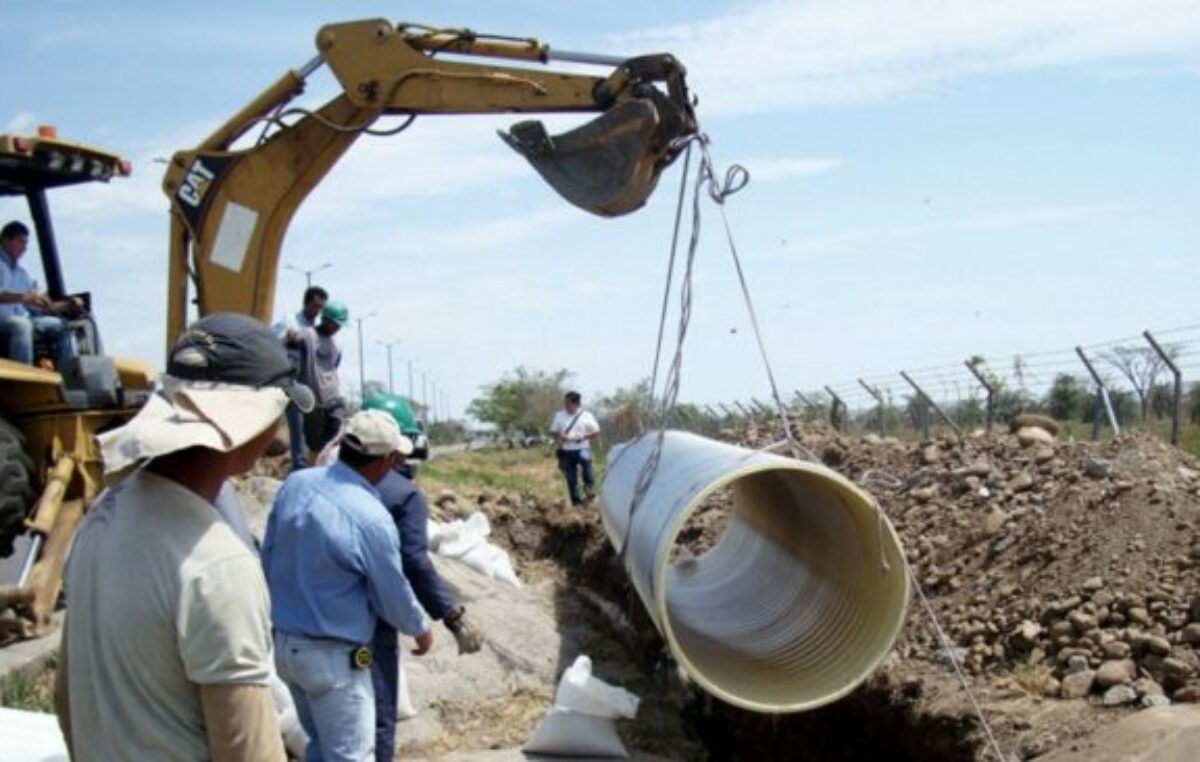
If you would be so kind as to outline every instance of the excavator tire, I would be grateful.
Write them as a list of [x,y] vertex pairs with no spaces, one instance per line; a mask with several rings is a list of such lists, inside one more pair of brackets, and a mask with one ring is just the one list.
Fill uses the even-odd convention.
[[14,538],[25,531],[24,521],[34,500],[34,463],[25,450],[25,439],[23,434],[6,420],[0,418],[0,558],[12,555]]

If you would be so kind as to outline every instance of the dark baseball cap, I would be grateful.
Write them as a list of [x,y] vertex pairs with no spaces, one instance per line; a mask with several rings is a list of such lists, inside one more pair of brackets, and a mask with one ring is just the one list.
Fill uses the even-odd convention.
[[310,412],[315,407],[315,398],[311,389],[295,380],[296,373],[279,338],[263,324],[247,316],[233,313],[218,313],[200,319],[187,328],[176,342],[170,354],[167,369],[169,375],[185,381],[217,382],[260,389],[273,387],[282,389],[294,405],[303,412]]

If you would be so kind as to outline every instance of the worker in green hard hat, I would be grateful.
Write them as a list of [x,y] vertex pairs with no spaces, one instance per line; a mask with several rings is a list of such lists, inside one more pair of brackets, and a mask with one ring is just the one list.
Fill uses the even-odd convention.
[[304,425],[306,444],[311,451],[318,453],[336,436],[341,429],[346,417],[345,405],[340,390],[338,371],[342,358],[342,353],[336,341],[336,334],[349,322],[349,310],[344,303],[336,300],[328,300],[322,309],[319,321],[314,328],[303,328],[300,332],[305,348],[305,362],[299,377],[316,393],[317,405],[305,418]]
[[[482,646],[482,634],[466,617],[465,608],[458,603],[430,560],[427,529],[429,510],[425,497],[405,472],[403,458],[399,458],[390,472],[375,486],[399,533],[403,572],[419,602],[432,619],[442,621],[454,636],[460,654],[476,653]],[[376,706],[376,760],[391,760],[394,754],[396,722],[399,706],[405,717],[410,716],[400,704],[398,632],[381,619],[377,624],[372,645],[375,657],[372,673]],[[363,410],[379,410],[389,413],[408,437],[410,430],[420,432],[407,399],[393,394],[380,394],[365,399]]]

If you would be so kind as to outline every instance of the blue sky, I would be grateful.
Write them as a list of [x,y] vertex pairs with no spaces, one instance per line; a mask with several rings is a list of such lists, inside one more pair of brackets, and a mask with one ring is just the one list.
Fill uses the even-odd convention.
[[[108,349],[157,361],[161,358],[167,217],[158,158],[191,145],[285,70],[313,56],[312,36],[324,22],[378,16],[540,38],[560,48],[619,54],[672,51],[686,64],[717,164],[743,163],[753,179],[727,206],[781,385],[804,389],[961,360],[972,353],[1003,357],[1199,322],[1196,297],[1200,274],[1200,7],[1194,0],[1017,0],[998,2],[853,0],[810,2],[571,3],[531,0],[503,3],[210,3],[2,1],[7,27],[0,131],[20,132],[53,122],[63,136],[107,146],[135,160],[135,176],[126,182],[59,193],[52,199],[70,288],[93,290]],[[680,167],[673,168],[646,209],[619,220],[598,220],[565,205],[494,134],[513,118],[429,118],[396,138],[363,138],[303,206],[284,245],[284,262],[302,267],[334,262],[318,279],[359,314],[378,313],[364,324],[368,377],[387,375],[381,340],[401,340],[396,359],[416,356],[460,409],[482,384],[516,365],[572,369],[585,394],[605,392],[648,375]],[[706,210],[681,398],[703,402],[766,396],[766,386],[714,207]],[[286,270],[280,282],[280,314],[298,300],[304,277]],[[331,77],[316,75],[304,102],[315,105],[334,95]],[[346,382],[357,384],[358,350],[353,333],[346,334]],[[22,204],[0,200],[0,217],[28,219]],[[565,117],[547,120],[559,129],[583,121]]]

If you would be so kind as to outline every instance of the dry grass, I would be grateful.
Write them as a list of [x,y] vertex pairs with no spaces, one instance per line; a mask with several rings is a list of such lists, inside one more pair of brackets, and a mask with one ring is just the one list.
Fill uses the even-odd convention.
[[0,706],[36,712],[54,713],[54,697],[56,673],[56,666],[52,663],[42,671],[32,676],[17,673],[0,685]]
[[566,492],[563,477],[559,471],[553,452],[542,448],[525,449],[491,449],[452,453],[422,465],[418,479],[427,495],[434,498],[442,488],[458,492],[477,493],[490,490],[531,496],[546,501],[566,499]]
[[474,749],[509,748],[520,746],[528,739],[553,702],[553,690],[548,687],[515,687],[507,698],[470,705],[446,702],[434,705],[434,710],[438,712],[444,731],[438,738],[420,745],[421,754],[432,757],[450,752]]

